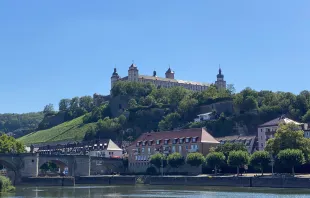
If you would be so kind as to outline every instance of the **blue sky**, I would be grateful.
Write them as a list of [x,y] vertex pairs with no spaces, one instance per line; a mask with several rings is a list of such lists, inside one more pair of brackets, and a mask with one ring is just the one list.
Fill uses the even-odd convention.
[[151,1],[139,0],[121,1],[117,0],[111,1],[98,0],[94,1],[68,0],[33,1],[1,0],[0,5],[0,112],[30,112],[42,110],[45,104],[52,103],[57,107],[60,99],[93,94],[93,93],[108,94],[110,87],[110,78],[115,64],[121,76],[126,76],[129,65],[134,61],[142,74],[151,74],[155,68],[158,75],[164,75],[169,63],[179,79],[208,82],[214,82],[220,63],[227,83],[234,84],[238,92],[248,86],[257,90],[289,91],[296,93],[309,88],[310,58],[310,1],[306,0],[291,1],[279,0],[262,0],[258,1],[238,0],[231,1],[225,0],[210,1],[206,0],[185,1],[175,0],[161,0]]

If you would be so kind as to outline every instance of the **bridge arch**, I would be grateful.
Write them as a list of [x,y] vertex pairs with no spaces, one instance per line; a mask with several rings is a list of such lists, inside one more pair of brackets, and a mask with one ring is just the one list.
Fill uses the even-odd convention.
[[60,172],[63,173],[63,170],[64,172],[65,168],[68,168],[68,175],[72,176],[73,169],[73,165],[71,161],[64,157],[47,156],[43,156],[39,158],[38,168],[41,169],[41,168],[44,164],[51,163],[55,164],[59,169],[60,167]]

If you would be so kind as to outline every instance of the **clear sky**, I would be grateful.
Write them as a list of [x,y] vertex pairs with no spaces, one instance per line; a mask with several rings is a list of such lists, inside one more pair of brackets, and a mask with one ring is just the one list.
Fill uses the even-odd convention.
[[162,77],[170,64],[178,79],[207,82],[215,82],[219,63],[228,84],[234,84],[238,92],[248,86],[258,90],[288,91],[296,93],[309,88],[310,60],[310,0],[261,0],[257,1],[241,0],[197,0],[193,1],[171,0],[128,0],[98,1],[66,0],[33,1],[1,0],[0,5],[0,113],[9,112],[16,113],[40,111],[48,102],[58,107],[59,99],[94,94],[92,93],[108,94],[110,89],[110,78],[115,64],[120,75],[125,76],[133,59],[142,74],[151,74],[155,68],[158,75]]

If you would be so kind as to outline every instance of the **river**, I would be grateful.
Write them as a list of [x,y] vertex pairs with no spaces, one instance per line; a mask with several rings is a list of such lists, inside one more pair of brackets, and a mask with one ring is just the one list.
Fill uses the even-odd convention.
[[310,197],[310,190],[292,189],[278,189],[256,188],[241,188],[219,187],[198,187],[176,186],[158,186],[138,185],[136,186],[86,186],[64,187],[17,187],[16,192],[14,193],[0,196],[2,198],[52,198],[56,197],[77,198],[89,198],[87,197],[96,198],[108,197],[117,198],[125,197],[140,198],[180,198],[178,197],[187,198],[206,198],[210,197],[231,198],[278,198],[288,198],[301,197],[303,198]]

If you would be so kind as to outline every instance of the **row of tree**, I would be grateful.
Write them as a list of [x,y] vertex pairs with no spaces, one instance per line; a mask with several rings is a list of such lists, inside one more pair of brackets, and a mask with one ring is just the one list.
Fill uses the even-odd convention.
[[237,169],[237,173],[239,176],[239,169],[249,165],[258,170],[263,174],[265,169],[272,165],[277,164],[291,169],[293,176],[295,173],[295,168],[303,164],[310,162],[309,156],[310,152],[310,139],[303,137],[303,131],[296,125],[291,123],[289,124],[284,124],[280,125],[275,135],[275,138],[268,140],[266,150],[262,151],[256,151],[250,156],[244,144],[236,143],[226,143],[210,149],[210,153],[205,157],[200,153],[189,153],[185,159],[180,153],[172,153],[166,157],[162,154],[159,153],[151,156],[150,163],[159,168],[161,167],[162,161],[164,166],[169,165],[173,168],[178,168],[186,163],[192,166],[206,165],[209,167],[214,169],[215,175],[221,167],[226,166],[234,167]]

